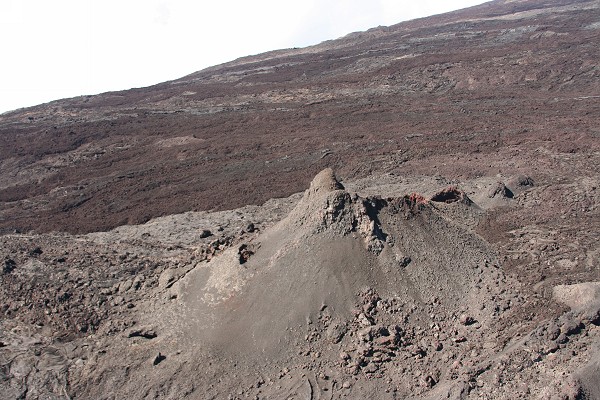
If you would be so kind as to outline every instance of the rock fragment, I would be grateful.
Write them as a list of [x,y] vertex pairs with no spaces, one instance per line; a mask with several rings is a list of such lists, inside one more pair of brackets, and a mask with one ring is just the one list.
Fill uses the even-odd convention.
[[333,343],[335,344],[340,342],[346,333],[347,332],[347,328],[344,324],[338,323],[334,323],[327,329],[326,334],[327,338]]
[[466,314],[462,314],[459,319],[459,321],[461,324],[466,326],[471,325],[474,323],[475,323],[475,319],[472,317]]
[[246,263],[249,259],[254,253],[251,249],[247,244],[243,244],[239,247],[238,251],[239,257],[239,263],[242,264]]
[[444,203],[448,203],[461,202],[465,204],[472,204],[472,202],[464,191],[454,186],[451,186],[438,192],[432,196],[430,200],[434,202]]
[[166,356],[163,355],[159,352],[155,358],[153,360],[153,365],[155,366],[159,364],[166,359]]
[[212,236],[212,232],[211,231],[207,229],[203,229],[200,233],[199,237],[202,239],[202,238],[206,238]]
[[158,336],[156,332],[152,329],[148,327],[141,327],[139,328],[130,330],[127,334],[127,337],[130,338],[137,337],[141,337],[147,339],[152,339],[157,337]]
[[37,257],[37,256],[42,254],[43,252],[41,248],[40,247],[36,247],[30,251],[29,254],[29,255],[33,257]]
[[16,267],[16,262],[13,260],[9,258],[6,258],[4,262],[3,271],[2,269],[3,274],[8,274],[14,271]]
[[513,192],[502,182],[498,182],[493,186],[492,186],[488,192],[488,198],[513,198],[514,196]]
[[509,180],[508,185],[514,188],[525,187],[532,187],[535,185],[533,180],[531,177],[524,175],[517,175]]

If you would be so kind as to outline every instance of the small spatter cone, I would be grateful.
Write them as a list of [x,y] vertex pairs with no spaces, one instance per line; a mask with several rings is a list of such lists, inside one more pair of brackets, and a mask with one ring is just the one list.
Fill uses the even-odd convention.
[[449,204],[450,203],[460,202],[466,204],[472,204],[471,200],[464,191],[454,186],[451,186],[438,192],[432,196],[430,200],[433,202],[445,203]]

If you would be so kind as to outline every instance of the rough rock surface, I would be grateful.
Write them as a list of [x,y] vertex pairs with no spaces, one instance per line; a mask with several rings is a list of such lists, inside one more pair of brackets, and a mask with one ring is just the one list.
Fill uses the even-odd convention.
[[599,78],[600,3],[596,1],[493,1],[470,9],[357,34],[309,48],[279,51],[242,59],[154,87],[55,102],[0,115],[0,314],[0,398],[15,399],[202,399],[475,398],[502,399],[600,399],[600,319],[598,302],[600,224]]
[[[473,202],[433,202],[411,190],[411,180],[385,175],[371,181],[393,189],[381,197],[368,194],[381,187],[358,181],[340,185],[330,169],[318,174],[304,194],[237,210],[213,213],[188,213],[155,219],[143,225],[121,227],[109,232],[75,236],[66,234],[4,235],[1,246],[7,254],[2,280],[5,316],[0,327],[0,355],[3,365],[2,391],[9,398],[249,398],[507,398],[595,398],[597,391],[598,320],[590,317],[590,305],[597,304],[597,282],[556,286],[564,277],[564,267],[577,270],[576,264],[557,262],[574,256],[584,261],[581,277],[597,276],[597,269],[586,270],[585,262],[597,262],[597,247],[589,259],[575,255],[581,248],[547,251],[532,259],[530,247],[543,237],[544,230],[518,229],[495,244],[484,238],[499,228],[488,222],[496,207],[484,208]],[[460,191],[484,199],[495,181],[491,178],[487,187],[479,180],[459,182]],[[447,183],[431,179],[429,189],[418,179],[418,191],[435,194],[447,188]],[[531,263],[552,264],[543,280],[531,280]],[[502,206],[503,213],[528,213],[527,202]],[[552,236],[557,244],[570,237],[558,231]],[[535,198],[536,188],[530,188],[525,198]],[[251,219],[256,229],[248,234],[246,227]],[[247,250],[248,257],[242,262],[239,249]],[[570,306],[572,311],[553,302],[553,298]],[[202,235],[205,230],[218,233],[212,236]]]
[[[318,171],[330,166],[346,180],[388,173],[404,176],[441,176],[452,181],[499,175],[530,177],[538,182],[558,183],[558,177],[574,178],[587,175],[592,165],[598,164],[600,73],[596,64],[600,56],[600,12],[597,0],[498,0],[461,11],[370,30],[303,49],[287,49],[240,59],[152,87],[63,100],[0,115],[0,230],[7,233],[18,231],[85,233],[111,229],[121,225],[142,223],[156,217],[189,211],[231,209],[302,191]],[[520,189],[533,181],[517,181]],[[518,189],[505,182],[513,192]]]

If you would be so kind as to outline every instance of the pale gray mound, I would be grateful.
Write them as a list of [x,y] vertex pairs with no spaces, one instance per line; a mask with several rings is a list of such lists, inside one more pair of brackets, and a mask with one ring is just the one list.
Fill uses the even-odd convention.
[[[553,298],[558,302],[566,305],[571,308],[572,312],[579,316],[578,320],[584,323],[590,322],[596,325],[600,325],[600,282],[586,282],[582,283],[569,285],[558,285],[553,288]],[[573,394],[574,398],[581,399],[600,399],[600,348],[596,342],[594,351],[592,351],[589,360],[573,373],[572,379]]]
[[[253,358],[258,356],[283,357],[289,351],[297,351],[297,345],[304,340],[300,327],[318,319],[321,312],[326,308],[330,319],[344,321],[350,319],[357,302],[357,294],[369,288],[378,293],[394,297],[407,308],[419,308],[436,301],[444,312],[471,306],[473,289],[482,266],[494,258],[494,254],[483,240],[448,218],[422,197],[408,196],[384,199],[376,197],[363,198],[345,191],[329,169],[318,174],[298,204],[287,217],[242,248],[232,248],[210,262],[195,269],[175,287],[185,312],[183,319],[187,322],[186,334],[222,353]],[[243,250],[247,256],[242,264],[239,257]],[[458,203],[456,207],[469,207]]]
[[580,314],[587,320],[597,324],[600,323],[600,282],[586,282],[582,283],[569,285],[558,285],[553,288],[553,296],[555,300],[568,306],[575,312]]
[[596,350],[591,359],[587,364],[579,370],[575,372],[574,377],[579,386],[579,399],[600,399],[600,350],[597,345]]

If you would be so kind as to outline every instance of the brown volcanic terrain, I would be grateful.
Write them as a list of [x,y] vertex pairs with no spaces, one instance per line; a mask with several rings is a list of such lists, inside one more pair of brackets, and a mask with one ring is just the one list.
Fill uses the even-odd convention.
[[59,101],[0,115],[0,258],[0,399],[335,399],[344,398],[405,399],[600,399],[600,149],[600,1],[502,0],[448,14],[375,29],[304,49],[283,50],[245,58],[152,87]]
[[79,233],[110,229],[123,224],[144,222],[153,217],[191,210],[219,210],[254,204],[302,190],[319,170],[329,165],[346,178],[362,177],[379,172],[439,174],[449,178],[468,178],[521,170],[542,179],[554,179],[550,170],[537,162],[541,149],[560,154],[593,154],[597,149],[600,84],[599,14],[595,1],[496,1],[462,11],[355,34],[308,48],[278,51],[242,59],[152,87],[58,101],[0,115],[0,227],[6,231],[64,231]]

